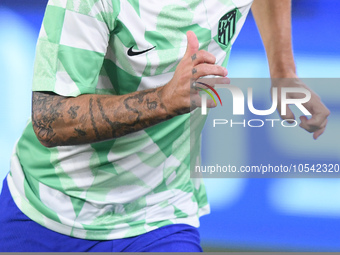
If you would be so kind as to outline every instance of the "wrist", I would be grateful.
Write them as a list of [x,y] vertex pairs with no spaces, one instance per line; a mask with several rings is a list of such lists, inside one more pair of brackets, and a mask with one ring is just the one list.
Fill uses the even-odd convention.
[[158,88],[159,89],[158,94],[161,99],[163,105],[168,117],[175,117],[175,116],[184,114],[190,112],[190,96],[188,97],[182,97],[185,92],[181,91],[178,91],[173,83],[173,81],[170,81],[169,83],[163,86]]
[[272,57],[268,58],[269,64],[270,74],[271,78],[295,78],[296,76],[296,68],[292,52],[291,54],[288,54],[288,53],[283,56],[279,54],[273,54]]
[[288,67],[286,66],[271,68],[270,69],[270,77],[273,78],[295,78],[297,77],[296,72],[295,66],[296,65]]
[[167,90],[167,85],[163,85],[165,86],[158,87],[157,90],[157,94],[161,102],[162,106],[161,108],[165,111],[165,115],[173,117],[174,115],[175,117],[173,106],[173,104],[171,100],[170,91]]

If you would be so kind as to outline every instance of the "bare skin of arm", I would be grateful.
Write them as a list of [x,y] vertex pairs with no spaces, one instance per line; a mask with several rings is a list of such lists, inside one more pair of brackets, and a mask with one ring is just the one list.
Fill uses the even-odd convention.
[[119,137],[132,132],[137,131],[175,116],[168,111],[162,100],[162,90],[157,89],[138,92],[123,96],[97,95],[88,94],[79,96],[74,98],[63,97],[55,94],[38,92],[33,92],[32,103],[33,109],[32,120],[33,126],[37,136],[41,143],[47,147],[51,147],[59,145],[69,145],[90,143]]
[[[101,95],[91,94],[81,95],[75,98],[65,97],[51,93],[41,92],[33,92],[32,101],[32,118],[33,128],[40,142],[46,147],[85,144],[107,140],[120,137],[146,128],[178,115],[190,112],[190,107],[195,106],[200,106],[199,95],[190,89],[190,83],[191,79],[197,79],[202,76],[210,75],[227,76],[226,68],[215,65],[216,58],[211,54],[202,50],[198,51],[198,41],[194,33],[189,31],[187,34],[188,44],[186,52],[179,64],[171,81],[167,84],[158,88],[135,92],[130,94],[116,96],[114,95]],[[210,102],[207,107],[215,107],[214,103]]]
[[[313,134],[313,138],[316,139],[324,132],[327,124],[327,118],[330,112],[322,102],[318,95],[311,90],[302,82],[298,78],[296,74],[296,69],[293,54],[291,32],[291,0],[282,0],[278,1],[270,0],[254,0],[252,7],[252,11],[264,45],[266,50],[269,66],[271,78],[273,78],[272,87],[277,87],[280,92],[280,87],[301,87],[307,89],[311,92],[311,100],[304,105],[313,116],[309,119],[305,116],[300,117],[301,122],[300,127]],[[286,114],[281,116],[282,119],[295,119],[294,115],[287,105]],[[278,109],[281,115],[281,96],[279,92],[278,103]],[[290,93],[290,98],[299,98],[302,94],[294,93]]]
[[271,77],[274,78],[282,78],[289,77],[296,73],[296,69],[293,55],[291,31],[291,0],[282,0],[278,1],[266,0],[254,0],[252,7],[252,12],[261,36],[261,38],[265,47],[269,65]]

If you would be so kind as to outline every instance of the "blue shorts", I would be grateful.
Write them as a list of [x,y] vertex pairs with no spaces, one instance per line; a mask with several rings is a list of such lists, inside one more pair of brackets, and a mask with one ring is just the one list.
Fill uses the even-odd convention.
[[0,252],[202,252],[198,230],[194,227],[184,224],[177,224],[169,225],[135,237],[113,240],[102,240],[104,241],[79,239],[61,234],[48,229],[38,224],[30,219],[20,211],[14,202],[9,191],[6,178],[5,179],[0,197]]

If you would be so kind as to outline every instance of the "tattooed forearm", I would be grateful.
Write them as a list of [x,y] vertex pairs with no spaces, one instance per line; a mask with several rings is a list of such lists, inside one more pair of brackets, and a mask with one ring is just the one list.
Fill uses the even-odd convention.
[[73,120],[74,119],[77,117],[77,111],[79,108],[79,106],[71,106],[69,110],[68,109],[68,114],[70,114],[70,116]]
[[86,132],[83,130],[76,128],[74,129],[79,136],[86,136]]
[[97,139],[100,140],[100,137],[99,132],[97,128],[95,118],[93,112],[93,99],[92,96],[89,100],[89,109],[91,120],[91,124]]
[[158,104],[157,105],[157,101],[151,101],[151,103],[149,99],[147,99],[147,106],[149,110],[153,110],[156,109]]
[[41,143],[47,147],[82,144],[102,141],[122,136],[130,133],[135,132],[166,120],[174,116],[168,113],[166,108],[162,101],[161,90],[158,88],[133,93],[121,96],[101,95],[82,95],[75,98],[61,96],[51,93],[33,92],[32,103],[32,121],[34,130]]
[[100,98],[97,98],[97,104],[99,108],[100,113],[102,117],[105,121],[110,127],[112,135],[112,137],[116,137],[116,131],[118,127],[119,129],[119,125],[120,123],[118,121],[114,122],[110,120],[110,118],[106,115],[105,110],[102,105]]
[[[38,136],[43,138],[47,143],[51,141],[56,135],[53,125],[61,116],[62,118],[62,113],[57,110],[61,103],[61,98],[54,98],[51,94],[35,92],[32,98],[32,124]],[[47,112],[49,114],[43,114]]]

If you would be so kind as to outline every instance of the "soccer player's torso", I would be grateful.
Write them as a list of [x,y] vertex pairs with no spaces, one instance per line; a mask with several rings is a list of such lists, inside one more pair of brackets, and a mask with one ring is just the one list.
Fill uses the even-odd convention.
[[[190,131],[194,131],[194,136],[198,141],[205,121],[190,122],[188,115],[182,115],[147,129],[114,140],[79,146],[62,146],[54,148],[44,148],[34,135],[31,122],[27,127],[19,141],[12,159],[11,174],[8,179],[9,187],[16,203],[23,212],[37,222],[57,232],[77,237],[93,239],[113,239],[138,235],[167,224],[182,223],[198,226],[198,216],[209,212],[204,186],[198,180],[192,181],[189,174],[190,156]],[[123,94],[164,85],[171,79],[178,63],[186,50],[186,33],[189,29],[195,32],[200,44],[200,49],[204,49],[216,55],[218,65],[226,65],[231,47],[244,22],[250,7],[252,0],[185,1],[181,0],[139,1],[131,0],[109,1],[117,9],[111,27],[106,55],[98,79],[96,94]]]
[[109,79],[101,77],[104,84],[98,83],[98,92],[102,88],[113,88],[112,94],[123,94],[164,85],[171,79],[178,63],[185,53],[187,43],[186,32],[190,30],[194,31],[198,38],[201,48],[210,52],[216,57],[216,64],[226,66],[231,46],[240,31],[253,0],[189,1],[182,0],[148,1],[126,0],[120,2],[119,9],[113,24],[108,48],[102,72],[103,76],[108,75]]

